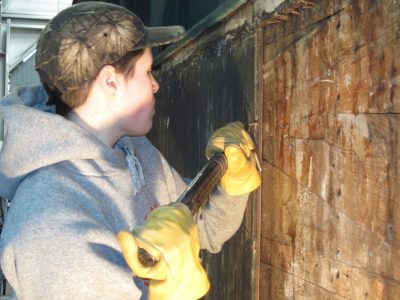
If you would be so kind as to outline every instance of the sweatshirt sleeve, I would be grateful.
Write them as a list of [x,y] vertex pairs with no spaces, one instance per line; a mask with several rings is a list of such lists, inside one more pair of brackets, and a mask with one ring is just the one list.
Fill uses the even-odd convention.
[[[249,196],[248,194],[237,196],[230,196],[225,193],[222,188],[218,185],[211,194],[208,202],[204,205],[201,213],[197,219],[197,223],[199,231],[200,245],[202,249],[206,249],[212,253],[216,253],[220,251],[224,243],[234,235],[241,225]],[[178,194],[179,195],[186,189],[187,185],[178,173],[172,168],[177,188]]]
[[[218,186],[211,194],[208,201],[203,207],[201,215],[197,218],[197,222],[199,233],[200,245],[202,249],[206,249],[212,253],[216,253],[220,251],[224,243],[234,235],[241,225],[249,196],[249,194],[238,196],[229,196]],[[164,178],[169,190],[169,200],[174,203],[187,187],[187,184],[174,168],[169,164],[160,152],[156,150],[159,156],[164,173]]]

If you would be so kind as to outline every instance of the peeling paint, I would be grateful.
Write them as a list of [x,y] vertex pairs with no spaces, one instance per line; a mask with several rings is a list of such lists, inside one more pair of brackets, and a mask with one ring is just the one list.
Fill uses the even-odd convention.
[[308,182],[307,186],[310,188],[311,186],[313,174],[313,156],[310,156],[309,169],[308,178]]
[[235,38],[234,37],[232,34],[227,34],[224,39],[221,40],[217,45],[217,56],[220,57],[230,46],[231,41]]
[[258,0],[254,2],[255,11],[260,13],[266,13],[271,12],[277,8],[283,1],[281,0],[272,0],[268,1]]
[[284,285],[285,297],[290,298],[292,298],[294,296],[293,289],[294,289],[293,284],[293,277],[289,276],[288,276],[287,280],[286,280]]
[[350,83],[351,85],[352,78],[350,74],[346,74],[344,79],[344,83],[347,89],[348,87],[349,89]]
[[321,190],[321,197],[324,199],[328,199],[328,192],[330,175],[329,160],[329,155],[325,155],[327,154],[323,155],[323,164],[324,168],[321,168],[319,171],[324,174],[319,174],[317,175],[322,177],[322,178],[320,186]]
[[346,139],[350,139],[355,135],[353,134],[359,135],[366,138],[369,138],[370,132],[369,134],[368,123],[367,118],[365,114],[360,114],[356,115],[350,114],[339,114],[338,116],[338,120],[343,123],[343,127],[345,127],[344,134],[345,132],[345,137]]
[[169,129],[170,120],[169,116],[168,116],[165,121],[166,128]]
[[304,157],[304,152],[302,151],[298,151],[294,153],[296,154],[295,157],[296,173],[296,177],[298,181],[301,181],[302,169],[302,165]]

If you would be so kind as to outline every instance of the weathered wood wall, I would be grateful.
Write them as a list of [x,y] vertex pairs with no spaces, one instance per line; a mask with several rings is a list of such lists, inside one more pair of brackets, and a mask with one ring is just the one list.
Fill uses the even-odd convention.
[[263,107],[262,129],[263,161],[262,213],[261,220],[261,270],[260,299],[400,299],[400,2],[391,0],[373,1],[360,0],[346,1],[314,1],[314,6],[300,11],[299,15],[290,13],[286,8],[298,1],[287,1],[278,13],[283,17],[269,16],[263,20],[259,51],[261,64],[260,75],[261,87],[259,91]]
[[[153,128],[150,137],[154,143],[163,153],[171,164],[178,170],[180,174],[192,179],[206,162],[204,152],[207,141],[213,131],[229,122],[236,120],[251,121],[254,101],[254,51],[253,34],[244,27],[222,36],[217,34],[202,47],[195,49],[186,59],[176,62],[171,67],[164,64],[162,70],[155,70],[161,87],[156,97],[157,107]],[[256,228],[257,220],[255,216],[256,204],[253,198],[248,205],[244,222],[239,231],[224,247],[221,253],[211,255],[203,251],[203,261],[211,282],[211,289],[206,298],[218,300],[227,299],[231,300],[254,299],[255,286],[254,275],[255,256],[254,245],[256,237]]]
[[[261,16],[275,9],[283,0],[236,0],[218,1],[225,4],[223,10],[217,9],[218,14],[212,14],[188,31],[188,41],[175,48],[172,55],[163,56],[171,47],[156,57],[156,74],[162,87],[156,96],[157,112],[154,118],[155,122],[150,137],[153,142],[181,174],[192,178],[205,162],[204,150],[207,140],[213,131],[230,121],[239,120],[251,122],[257,120],[259,102],[255,101],[254,33],[255,25]],[[242,226],[232,239],[224,245],[222,252],[213,256],[203,251],[203,260],[211,281],[211,290],[205,299],[226,300],[258,299],[259,240],[258,235],[260,198],[254,193],[248,204]],[[220,13],[231,6],[232,10],[221,18]],[[202,26],[207,26],[206,30],[200,34],[197,30]],[[257,135],[257,127],[252,132]]]

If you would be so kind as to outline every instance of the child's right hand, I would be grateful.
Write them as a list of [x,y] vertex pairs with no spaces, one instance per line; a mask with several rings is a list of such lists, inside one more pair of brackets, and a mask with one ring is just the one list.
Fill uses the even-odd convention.
[[[197,226],[189,209],[183,203],[174,203],[169,205],[161,206],[151,212],[143,226],[135,228],[132,233],[124,231],[118,232],[118,240],[121,245],[124,257],[132,271],[139,277],[150,279],[149,296],[149,300],[163,300],[182,299],[192,300],[200,298],[207,293],[209,286],[207,275],[201,264],[199,257],[199,252],[200,248],[199,243]],[[154,260],[152,264],[146,265],[146,262],[139,256],[139,248],[151,255]]]

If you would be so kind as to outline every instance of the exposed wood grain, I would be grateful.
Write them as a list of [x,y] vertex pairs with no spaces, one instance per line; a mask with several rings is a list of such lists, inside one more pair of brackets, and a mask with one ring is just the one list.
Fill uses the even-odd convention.
[[399,72],[400,66],[400,4],[396,1],[354,1],[315,1],[317,5],[283,22],[267,26],[264,31],[263,74],[263,154],[264,167],[262,197],[261,236],[261,281],[271,281],[260,285],[267,299],[398,299],[400,288],[400,80]]
[[[192,178],[206,160],[204,152],[208,138],[214,130],[234,120],[253,121],[254,115],[254,42],[251,34],[243,27],[224,36],[209,35],[210,40],[202,49],[196,49],[196,53],[185,53],[189,56],[185,61],[181,61],[170,68],[164,68],[157,74],[161,87],[159,92],[156,96],[157,102],[157,110],[154,119],[154,125],[150,137],[154,143],[162,152],[173,166],[185,177]],[[257,200],[254,196],[249,202],[246,210],[243,224],[233,238],[226,243],[220,253],[214,254],[202,252],[204,265],[210,278],[211,290],[205,298],[218,300],[227,299],[232,300],[255,299],[255,263],[255,244],[257,232]]]
[[[263,60],[263,28],[255,28],[254,49],[254,69],[255,73],[254,80],[255,80],[254,91],[255,106],[254,113],[255,118],[253,119],[258,122],[253,135],[256,138],[257,149],[258,158],[261,153],[262,155],[263,131],[263,80],[262,76],[263,72],[262,66]],[[254,263],[253,275],[255,287],[254,299],[260,299],[261,295],[260,293],[261,279],[261,256],[263,247],[262,244],[261,232],[262,198],[262,190],[260,187],[256,193],[257,199],[256,214],[252,217],[255,217],[256,230],[255,231],[255,240],[254,244],[255,248]]]
[[[399,283],[400,257],[395,249],[383,241],[379,240],[375,235],[361,228],[343,213],[333,207],[321,198],[309,191],[310,190],[271,165],[267,165],[263,174],[265,179],[275,179],[268,183],[276,187],[270,195],[264,192],[262,212],[270,211],[270,214],[263,214],[263,234],[261,242],[261,263],[266,264],[313,284],[315,289],[320,288],[341,297],[354,300],[354,294],[367,293],[372,294],[371,288],[366,282],[376,280],[391,287],[396,293],[400,287]],[[267,198],[272,195],[283,195],[287,189],[296,191],[293,197],[281,203],[278,198]],[[276,277],[271,284],[281,284]],[[266,278],[261,275],[261,288]],[[271,203],[275,203],[274,208],[271,207]],[[268,223],[273,225],[266,227]],[[361,278],[365,281],[360,283]],[[266,299],[276,299],[271,297]]]
[[260,275],[263,279],[260,284],[260,299],[290,299],[287,295],[292,295],[293,289],[294,280],[293,276],[279,269],[274,268],[269,265],[262,263],[261,266],[261,273]]

